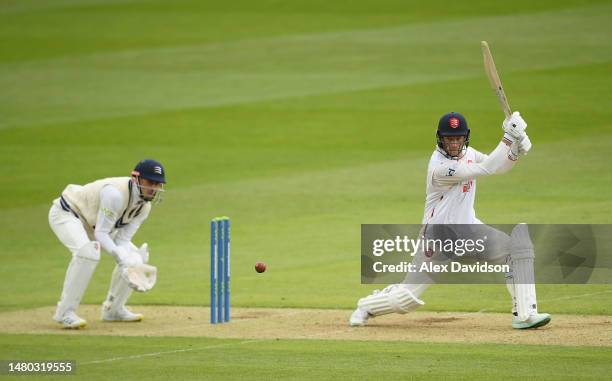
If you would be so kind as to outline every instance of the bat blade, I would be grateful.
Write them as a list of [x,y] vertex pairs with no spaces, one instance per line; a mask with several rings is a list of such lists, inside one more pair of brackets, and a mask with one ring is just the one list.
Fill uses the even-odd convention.
[[494,91],[499,101],[503,111],[506,117],[509,117],[512,113],[500,79],[491,53],[487,41],[481,41],[481,45],[484,63],[485,72],[488,78],[491,87]]

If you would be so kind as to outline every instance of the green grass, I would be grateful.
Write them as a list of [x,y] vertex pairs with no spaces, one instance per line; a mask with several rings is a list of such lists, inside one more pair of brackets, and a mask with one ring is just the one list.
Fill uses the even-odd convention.
[[272,379],[305,380],[331,380],[353,378],[363,380],[377,379],[402,380],[487,380],[494,379],[521,380],[528,379],[551,380],[600,380],[609,378],[611,348],[520,345],[504,345],[416,344],[400,342],[352,342],[317,340],[238,340],[163,338],[130,338],[62,336],[21,336],[1,335],[0,357],[7,358],[35,359],[52,358],[77,360],[76,379],[107,380],[110,374],[123,374],[134,380],[153,380],[169,378],[219,380],[233,379],[250,380]]
[[[374,287],[359,285],[359,236],[361,223],[419,223],[422,217],[426,163],[434,145],[434,131],[439,115],[452,110],[465,114],[472,130],[472,145],[487,153],[500,138],[502,114],[483,74],[479,40],[489,40],[512,107],[523,112],[534,148],[510,174],[478,180],[477,215],[488,223],[610,223],[612,179],[606,154],[612,143],[612,127],[608,110],[612,100],[611,2],[578,0],[497,2],[405,1],[202,2],[198,1],[0,1],[0,161],[2,165],[0,209],[0,311],[55,304],[69,257],[47,226],[49,204],[68,183],[82,184],[101,177],[127,174],[142,157],[154,157],[165,163],[169,179],[165,203],[156,206],[135,240],[150,243],[151,262],[159,267],[159,283],[151,293],[133,296],[133,303],[205,305],[208,293],[208,222],[215,215],[232,217],[232,300],[236,306],[328,308],[350,308]],[[200,347],[228,343],[226,359],[206,349],[187,353],[129,362],[134,377],[164,377],[183,363],[181,378],[194,378],[204,372],[211,378],[270,378],[372,378],[385,371],[386,378],[465,379],[517,378],[582,379],[605,377],[607,350],[589,348],[281,341],[244,344],[212,340],[2,336],[1,357],[58,357],[78,352],[80,361],[189,346]],[[509,302],[503,285],[437,285],[424,293],[425,309],[441,311],[507,311]],[[612,291],[609,285],[539,285],[540,308],[554,313],[612,314]],[[113,260],[105,254],[85,297],[85,303],[100,303],[107,290]],[[91,380],[109,373],[110,363],[80,367]],[[257,259],[268,263],[268,272],[258,275],[252,270]]]

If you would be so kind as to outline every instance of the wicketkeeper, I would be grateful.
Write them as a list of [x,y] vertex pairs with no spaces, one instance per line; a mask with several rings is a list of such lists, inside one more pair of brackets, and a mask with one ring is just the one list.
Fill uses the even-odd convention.
[[119,177],[102,179],[82,186],[70,184],[64,190],[59,198],[55,199],[49,213],[49,222],[52,229],[61,242],[73,255],[66,272],[62,294],[53,318],[66,328],[78,328],[85,327],[86,321],[78,316],[76,312],[85,291],[99,261],[101,249],[110,254],[117,263],[112,274],[109,293],[102,306],[102,321],[141,321],[144,315],[131,312],[125,305],[133,290],[144,292],[150,290],[154,286],[156,279],[156,268],[147,264],[149,255],[146,242],[139,248],[132,243],[132,239],[141,225],[148,218],[152,203],[160,202],[166,181],[164,168],[158,161],[146,159],[138,163],[132,172],[131,177]]
[[[475,215],[474,204],[476,189],[476,177],[505,173],[513,167],[519,158],[530,150],[531,143],[525,131],[527,124],[517,111],[510,116],[502,124],[504,135],[497,147],[488,155],[482,153],[469,146],[470,131],[465,118],[460,113],[449,113],[442,116],[438,123],[437,136],[437,146],[430,158],[427,175],[426,200],[422,223],[425,229],[428,225],[475,224],[483,224]],[[488,260],[492,262],[503,262],[510,265],[512,271],[506,274],[506,284],[512,300],[512,327],[517,329],[534,328],[548,324],[551,319],[550,314],[538,313],[534,280],[534,250],[526,224],[518,224],[509,235],[485,225],[479,225],[479,231],[485,231],[490,240],[496,242],[496,248],[488,253]],[[414,272],[408,274],[402,283],[392,285],[359,300],[357,309],[353,313],[350,319],[350,326],[364,326],[369,318],[394,312],[403,314],[413,310],[424,304],[420,297],[433,281],[430,277],[425,274]],[[418,264],[428,260],[434,254],[421,251],[414,256],[413,263]]]

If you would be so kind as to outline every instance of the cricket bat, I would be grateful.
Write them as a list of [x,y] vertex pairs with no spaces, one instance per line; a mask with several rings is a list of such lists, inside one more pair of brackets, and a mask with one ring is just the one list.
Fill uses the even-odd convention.
[[483,54],[485,72],[489,80],[490,85],[497,97],[501,105],[503,111],[506,117],[510,117],[512,113],[500,79],[491,53],[487,41],[481,41],[482,54]]

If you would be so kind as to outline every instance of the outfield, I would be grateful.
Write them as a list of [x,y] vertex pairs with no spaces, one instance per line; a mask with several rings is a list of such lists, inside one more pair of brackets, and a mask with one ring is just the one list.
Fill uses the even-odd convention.
[[[1,284],[4,296],[0,304],[0,359],[76,359],[79,378],[102,379],[122,368],[132,379],[266,379],[357,379],[604,379],[612,374],[612,287],[608,285],[542,285],[537,288],[541,310],[564,316],[543,330],[516,334],[498,313],[509,312],[506,288],[496,285],[438,285],[424,293],[425,305],[415,316],[383,319],[370,329],[384,337],[397,332],[402,341],[333,335],[358,299],[375,288],[359,284],[359,235],[361,223],[418,223],[422,218],[425,168],[435,141],[434,131],[439,115],[452,110],[462,112],[470,122],[472,146],[485,152],[493,148],[501,135],[502,113],[483,73],[479,41],[488,39],[512,107],[523,112],[534,148],[510,174],[479,180],[476,208],[479,218],[489,223],[610,223],[612,178],[605,154],[612,144],[609,110],[612,99],[611,1],[556,1],[499,3],[379,1],[278,3],[273,1],[230,3],[71,0],[45,1],[0,1],[0,135],[0,159],[4,172],[0,179]],[[157,288],[130,301],[153,315],[135,328],[140,334],[128,338],[130,327],[99,326],[94,307],[89,307],[90,332],[54,332],[49,309],[56,303],[69,257],[49,228],[46,217],[50,203],[68,183],[82,184],[101,177],[126,175],[142,157],[153,157],[165,163],[169,182],[164,203],[157,205],[137,236],[136,243],[149,242],[152,262],[160,268]],[[208,222],[218,214],[232,217],[232,303],[268,326],[275,327],[274,314],[266,315],[266,309],[295,309],[307,320],[331,327],[295,337],[290,324],[276,336],[220,335],[207,326]],[[478,337],[477,326],[500,334],[486,341],[410,339],[416,323],[426,332],[445,328],[461,334],[463,323]],[[107,290],[113,261],[105,254],[85,295],[85,305],[101,304]],[[194,335],[147,334],[147,328],[166,326],[193,331]],[[190,324],[174,323],[172,312],[181,306],[193,307]],[[268,272],[258,275],[252,268],[257,259],[268,263]],[[239,319],[218,330],[236,333],[242,323]],[[36,316],[21,327],[13,316]],[[585,329],[585,340],[575,339],[574,329]],[[330,324],[321,310],[328,311],[335,320]]]

